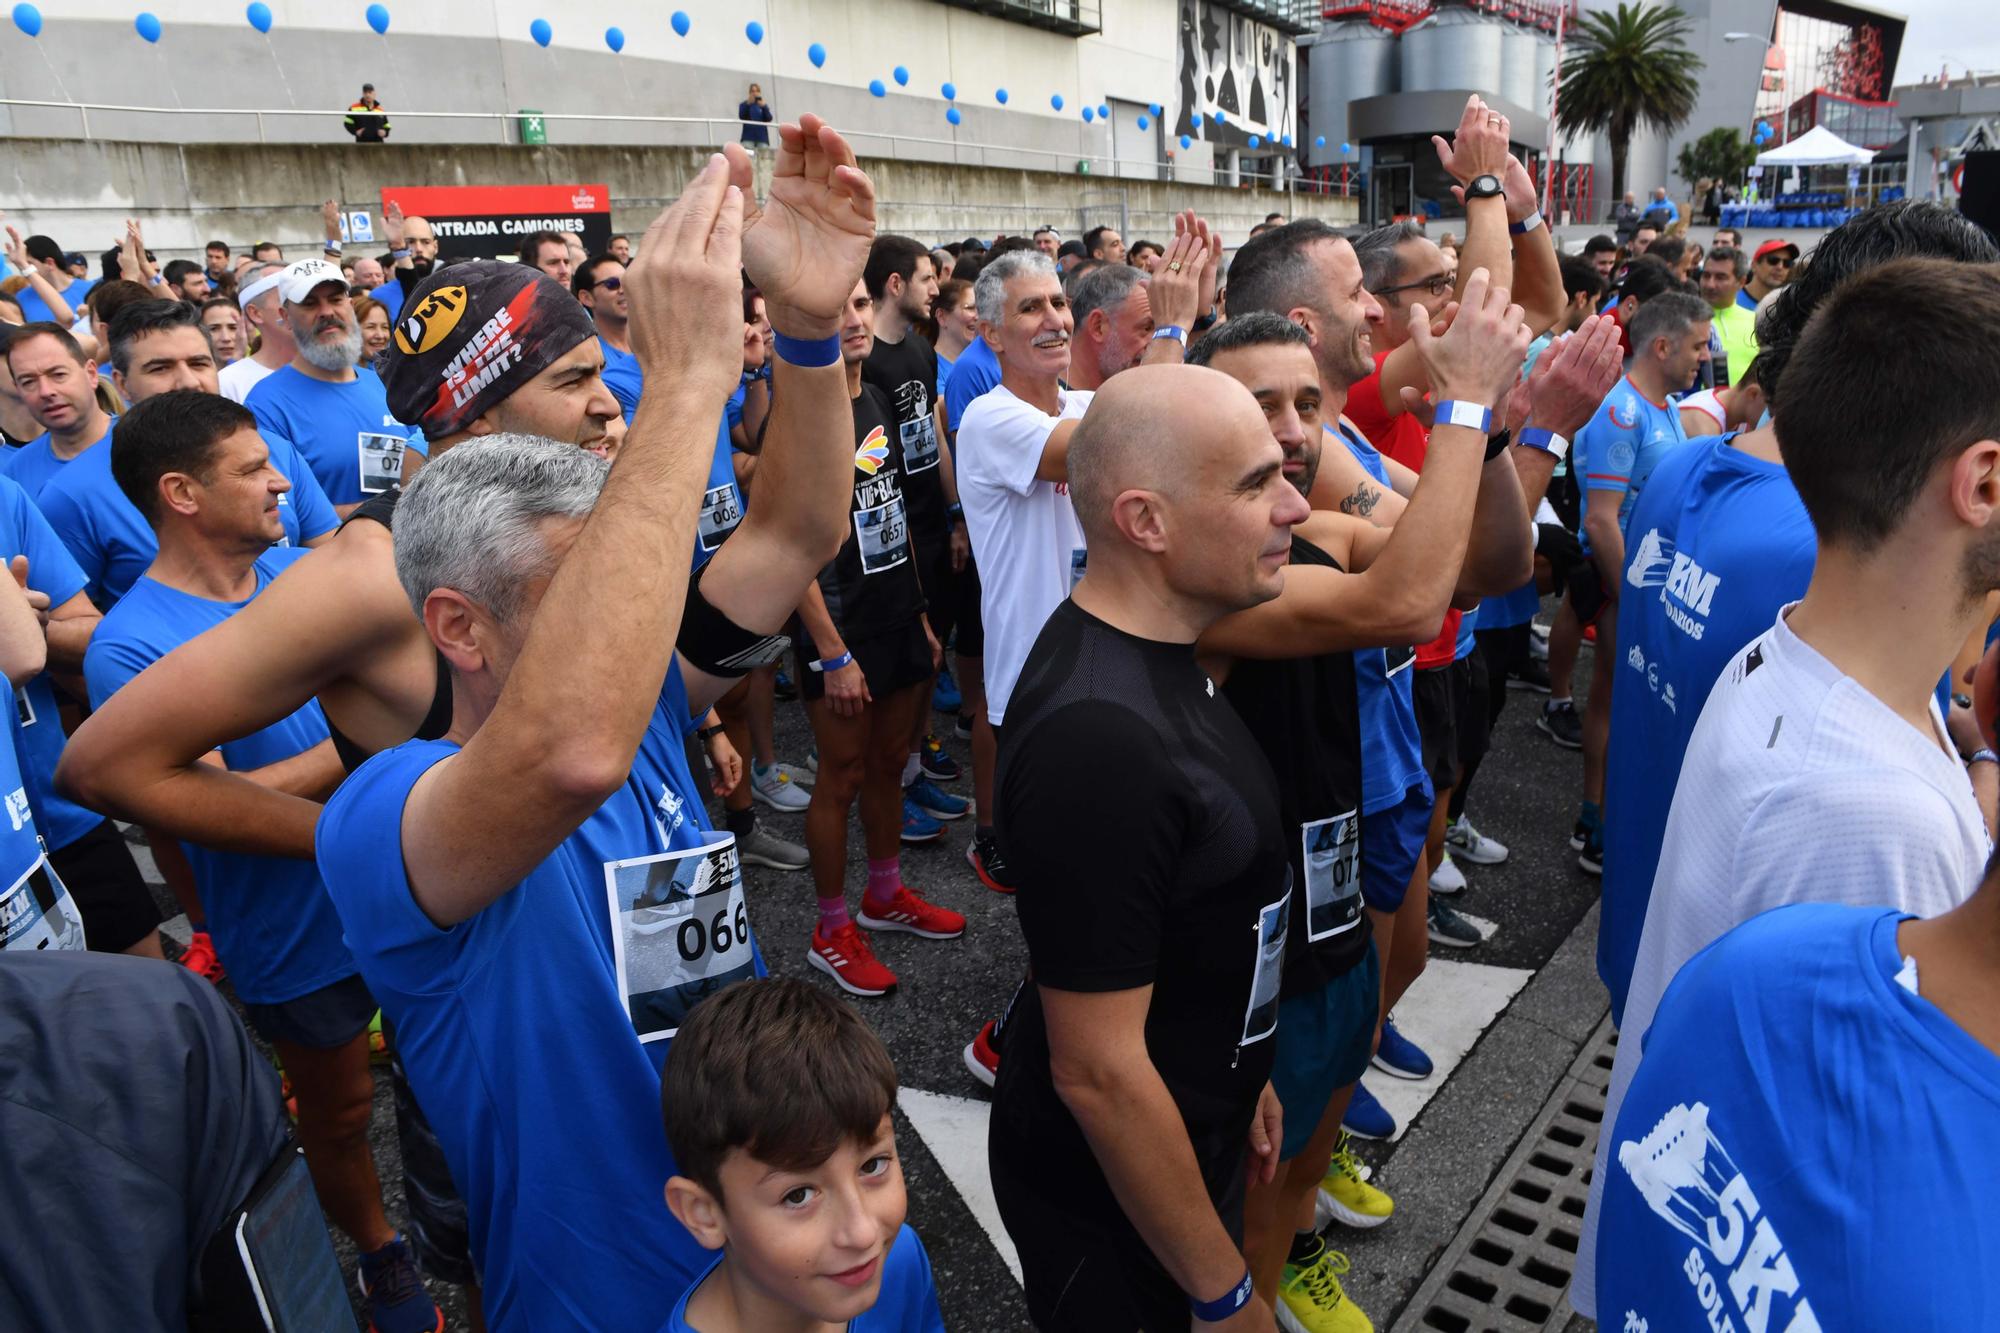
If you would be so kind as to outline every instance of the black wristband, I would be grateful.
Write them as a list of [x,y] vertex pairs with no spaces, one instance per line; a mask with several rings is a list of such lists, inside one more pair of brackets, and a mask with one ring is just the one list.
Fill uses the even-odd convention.
[[1508,430],[1504,429],[1489,435],[1484,459],[1489,462],[1498,457],[1504,452],[1511,442],[1511,435]]
[[724,734],[725,728],[719,724],[714,726],[698,728],[696,732],[697,737],[705,744],[711,741],[716,737]]

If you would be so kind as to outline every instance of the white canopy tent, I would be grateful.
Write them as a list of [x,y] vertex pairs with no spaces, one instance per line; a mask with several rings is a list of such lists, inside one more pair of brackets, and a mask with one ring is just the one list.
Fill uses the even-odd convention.
[[1866,165],[1876,157],[1876,151],[1849,144],[1824,126],[1815,126],[1807,133],[1787,143],[1759,154],[1756,160],[1758,165],[1766,167],[1795,168],[1828,165]]

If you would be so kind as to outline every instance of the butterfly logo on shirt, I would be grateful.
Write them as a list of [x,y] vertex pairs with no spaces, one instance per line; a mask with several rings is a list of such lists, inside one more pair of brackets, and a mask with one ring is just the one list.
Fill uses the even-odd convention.
[[884,427],[878,425],[869,432],[855,452],[855,468],[869,477],[874,477],[888,461],[889,453]]

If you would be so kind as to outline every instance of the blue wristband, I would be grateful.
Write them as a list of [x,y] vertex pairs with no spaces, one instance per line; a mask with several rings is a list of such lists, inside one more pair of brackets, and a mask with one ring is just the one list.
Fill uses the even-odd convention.
[[845,651],[838,658],[821,659],[808,663],[809,669],[816,673],[828,673],[840,670],[853,663],[854,659],[851,651]]
[[1189,1303],[1192,1314],[1199,1321],[1213,1323],[1229,1318],[1249,1303],[1254,1290],[1250,1273],[1246,1270],[1244,1277],[1226,1295],[1216,1300],[1204,1302],[1190,1298]]
[[819,340],[794,338],[777,332],[773,343],[777,356],[788,364],[804,368],[822,368],[841,363],[841,338],[836,334]]

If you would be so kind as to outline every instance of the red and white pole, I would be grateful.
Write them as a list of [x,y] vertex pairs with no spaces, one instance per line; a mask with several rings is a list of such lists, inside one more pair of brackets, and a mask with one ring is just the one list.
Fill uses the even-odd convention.
[[1543,209],[1552,226],[1558,218],[1553,192],[1553,182],[1557,129],[1557,113],[1567,4],[1561,4],[1557,9],[1554,69],[1549,94],[1547,149],[1544,162]]

